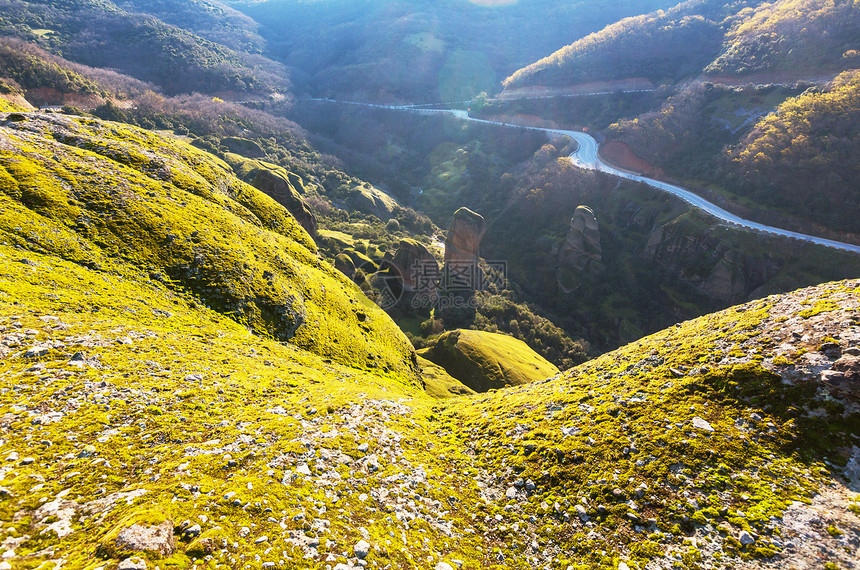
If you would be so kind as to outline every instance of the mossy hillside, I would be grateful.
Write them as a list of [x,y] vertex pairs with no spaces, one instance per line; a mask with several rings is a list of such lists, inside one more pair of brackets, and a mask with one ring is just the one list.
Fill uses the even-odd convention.
[[452,376],[473,390],[479,392],[542,380],[559,373],[558,368],[536,353],[521,340],[502,334],[480,331],[460,329],[442,334],[433,345],[419,352],[422,357],[442,367]]
[[0,113],[15,112],[24,112],[32,110],[27,108],[20,104],[13,101],[6,97],[0,97]]
[[226,164],[182,142],[129,126],[92,119],[53,115],[8,114],[3,125],[0,229],[10,243],[63,257],[89,266],[118,271],[124,264],[193,291],[207,304],[262,333],[293,343],[343,363],[389,372],[402,379],[414,377],[410,345],[389,318],[334,269],[319,259],[313,241],[281,205],[234,177]]
[[[383,377],[330,362],[308,351],[249,334],[247,329],[182,292],[139,274],[107,273],[51,256],[0,243],[0,507],[0,521],[16,568],[36,568],[51,560],[68,568],[113,567],[118,561],[96,553],[124,520],[157,523],[162,511],[175,525],[176,552],[164,558],[143,552],[150,568],[261,567],[318,568],[332,555],[341,564],[352,558],[352,546],[362,538],[371,544],[368,567],[428,568],[442,561],[465,568],[616,568],[620,559],[641,569],[650,558],[680,567],[731,566],[741,558],[771,556],[785,502],[794,497],[808,500],[840,471],[838,450],[851,439],[852,411],[804,388],[808,363],[820,363],[823,351],[856,343],[860,283],[830,285],[685,323],[566,373],[565,377],[444,403]],[[839,548],[858,532],[856,515],[845,509],[855,519],[834,524],[845,536],[827,538]],[[709,436],[688,426],[694,414],[709,420],[715,431]],[[756,534],[755,546],[740,545],[739,528]],[[643,532],[636,532],[627,500],[634,501]],[[801,411],[794,423],[780,420],[792,405]],[[585,508],[591,528],[578,523],[577,502]],[[816,448],[808,444],[811,428],[823,435]],[[773,383],[774,374],[795,379],[793,386]],[[818,304],[822,311],[804,318],[799,313]],[[812,456],[805,461],[794,453],[808,448]]]
[[154,568],[190,568],[195,563],[210,567],[259,567],[267,561],[288,568],[317,568],[330,553],[341,563],[352,557],[352,546],[363,537],[373,545],[369,567],[423,568],[442,560],[468,560],[464,568],[485,568],[486,544],[470,528],[467,508],[484,502],[454,442],[431,437],[434,401],[418,390],[376,375],[337,364],[310,352],[250,334],[244,326],[195,302],[194,298],[143,276],[101,272],[55,257],[0,244],[0,472],[0,511],[6,550],[13,550],[15,568],[34,568],[61,564],[66,568],[112,567],[129,553],[108,547],[125,524],[156,525],[166,519],[174,521],[176,551],[163,557],[152,551],[139,553]]
[[418,361],[425,392],[429,395],[438,398],[451,398],[459,396],[471,395],[475,394],[474,390],[468,387],[458,380],[447,373],[445,369],[424,358],[419,356]]
[[[528,550],[521,538],[535,532],[540,541],[532,556],[556,567],[615,568],[620,558],[630,566],[643,568],[649,562],[690,568],[731,566],[740,559],[796,559],[798,552],[785,546],[795,533],[784,525],[782,518],[793,501],[812,502],[855,462],[860,416],[856,396],[837,391],[821,375],[845,351],[853,355],[860,344],[860,282],[850,281],[821,286],[736,307],[672,327],[572,369],[559,378],[511,388],[461,401],[443,412],[442,429],[461,434],[480,471],[496,482],[489,491],[509,513],[504,520],[483,519],[490,529]],[[822,553],[836,564],[856,559],[857,552],[840,541]],[[848,517],[856,534],[859,522],[846,503],[826,515]],[[748,545],[738,541],[743,530],[756,540]],[[520,532],[510,533],[510,519],[519,520]],[[524,493],[523,480],[533,481],[535,490]]]

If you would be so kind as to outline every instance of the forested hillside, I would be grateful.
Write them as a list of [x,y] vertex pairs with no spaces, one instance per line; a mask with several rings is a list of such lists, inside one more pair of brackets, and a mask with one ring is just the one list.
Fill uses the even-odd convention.
[[530,85],[554,86],[558,87],[594,81],[641,77],[657,82],[668,80],[673,81],[697,72],[711,61],[719,51],[723,33],[720,28],[720,21],[731,13],[724,5],[723,0],[695,0],[677,5],[671,9],[624,19],[585,37],[526,67],[519,70],[504,81],[504,88],[509,89]]
[[202,0],[117,0],[117,6],[128,12],[149,14],[170,25],[190,31],[204,38],[238,51],[260,53],[265,47],[265,42],[258,33],[259,24],[241,13],[226,6],[222,2]]
[[530,65],[519,70],[504,81],[505,90],[528,86],[566,86],[589,81],[641,77],[660,83],[698,75],[703,72],[713,75],[741,75],[754,73],[786,71],[793,77],[837,72],[857,65],[857,49],[860,42],[860,7],[852,0],[780,0],[769,4],[755,0],[729,3],[722,0],[691,0],[667,10],[625,19],[581,39]]
[[[748,214],[776,221],[781,214],[783,223],[794,223],[799,230],[818,231],[828,227],[832,232],[859,233],[860,206],[854,181],[858,175],[858,107],[860,100],[857,70],[842,73],[833,83],[821,87],[764,85],[735,88],[709,83],[695,83],[669,98],[659,109],[613,124],[605,131],[610,140],[623,143],[637,156],[669,176],[708,186],[741,204]],[[610,159],[616,156],[612,142],[603,149]]]
[[730,184],[759,202],[788,210],[797,216],[812,215],[823,224],[856,234],[860,233],[860,195],[856,189],[860,175],[860,71],[854,70],[840,75],[827,91],[811,90],[780,105],[777,110],[760,121],[749,135],[729,151]]
[[853,0],[782,0],[764,4],[756,9],[746,8],[729,20],[731,24],[722,53],[705,71],[709,74],[745,74],[780,71],[784,72],[818,74],[860,65],[860,5]]
[[[65,58],[91,66],[119,70],[138,79],[154,83],[170,94],[196,92],[286,92],[289,86],[288,75],[284,67],[258,55],[237,50],[199,36],[183,28],[167,24],[152,15],[124,10],[108,0],[85,0],[80,2],[8,1],[0,12],[0,34],[18,37],[33,42]],[[234,14],[206,12],[210,17],[185,18],[186,9],[172,10],[170,6],[183,6],[182,1],[156,5],[174,21],[193,28],[214,30],[206,36],[224,39],[216,22],[221,22],[229,37],[236,28]],[[233,39],[228,42],[237,48],[259,50],[260,42],[252,35],[245,41]],[[141,9],[152,3],[141,2]]]

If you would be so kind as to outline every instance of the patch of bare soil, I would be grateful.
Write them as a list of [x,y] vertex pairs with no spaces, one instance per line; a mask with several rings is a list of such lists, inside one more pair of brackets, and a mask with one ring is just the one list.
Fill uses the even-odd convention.
[[603,159],[612,164],[624,170],[632,171],[649,177],[658,178],[664,176],[663,170],[638,156],[631,150],[627,144],[621,141],[608,141],[600,146],[600,154]]

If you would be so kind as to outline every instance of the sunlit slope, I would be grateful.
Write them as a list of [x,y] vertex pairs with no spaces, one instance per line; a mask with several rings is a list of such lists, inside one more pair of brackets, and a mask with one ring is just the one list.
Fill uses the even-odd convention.
[[[254,335],[230,318],[204,307],[194,298],[139,273],[98,270],[51,255],[36,243],[10,247],[6,233],[0,241],[0,449],[4,462],[0,472],[0,519],[10,531],[4,552],[15,568],[35,568],[46,562],[70,568],[112,567],[133,555],[153,566],[187,568],[206,561],[231,566],[260,557],[255,567],[268,562],[291,568],[316,568],[330,554],[339,557],[364,538],[374,545],[369,559],[407,568],[431,555],[480,560],[478,536],[450,535],[454,523],[447,502],[453,488],[459,501],[477,500],[476,485],[462,474],[444,473],[448,463],[432,451],[430,399],[409,384],[410,377],[356,369],[291,346]],[[392,523],[380,515],[381,503],[412,496],[414,489],[422,489],[421,507],[403,505],[404,535],[387,536]],[[327,280],[326,287],[350,294],[342,284]]]
[[815,75],[860,66],[860,54],[857,50],[860,45],[860,5],[852,0],[783,0],[761,4],[758,8],[747,7],[725,23],[730,25],[721,55],[705,69],[708,74],[746,74],[768,72],[802,73]]
[[150,567],[190,568],[194,565],[311,568],[332,564],[406,568],[592,568],[645,568],[648,563],[689,568],[759,566],[765,562],[846,564],[857,557],[858,504],[844,487],[830,485],[842,474],[856,477],[856,391],[844,381],[858,355],[860,282],[835,283],[757,302],[685,323],[571,370],[564,377],[442,403],[390,378],[336,364],[311,353],[253,335],[236,322],[145,276],[100,271],[52,256],[0,243],[0,457],[0,512],[12,567],[34,568],[50,561],[71,568],[97,568],[138,556]]
[[582,38],[546,57],[517,71],[504,81],[505,90],[537,85],[559,87],[588,82],[642,77],[656,83],[668,79],[676,80],[699,71],[719,53],[723,33],[720,28],[720,21],[733,12],[720,0],[698,0],[683,3],[671,8],[624,19]]
[[[860,282],[852,281],[823,285],[761,300],[683,323],[585,363],[555,378],[472,398],[446,411],[447,428],[460,435],[481,470],[492,478],[486,493],[496,498],[497,509],[481,519],[489,532],[518,547],[535,563],[553,561],[557,567],[614,568],[623,559],[632,567],[666,567],[733,567],[739,559],[781,561],[790,566],[857,561],[860,508],[843,486],[829,487],[837,479],[856,491],[858,482],[856,435],[860,422],[856,381],[860,372]],[[822,519],[808,534],[795,522],[814,513]]]
[[819,0],[782,0],[775,2],[728,3],[721,0],[696,0],[682,3],[672,8],[621,20],[600,31],[584,37],[546,57],[517,71],[503,82],[507,90],[531,86],[563,87],[585,82],[643,77],[657,84],[705,73],[712,75],[747,75],[755,73],[780,72],[786,77],[815,77],[857,66],[858,25],[860,9],[852,0],[829,1]]
[[785,208],[797,216],[811,216],[820,223],[855,234],[860,233],[860,201],[855,182],[860,173],[860,70],[842,73],[827,91],[806,93],[783,102],[775,112],[763,118],[741,142],[729,151],[731,174],[736,185],[759,202]]
[[479,392],[527,383],[548,378],[558,373],[558,369],[534,351],[521,340],[502,334],[471,330],[454,330],[442,334],[434,344],[421,352],[421,356],[442,367],[451,375],[473,390]]
[[38,114],[12,114],[2,124],[2,183],[0,229],[8,243],[56,256],[105,271],[139,272],[195,294],[201,301],[259,332],[294,344],[352,366],[389,372],[405,377],[413,375],[412,348],[395,324],[341,274],[318,258],[313,241],[283,207],[235,177],[225,163],[178,140],[123,125],[90,119]]

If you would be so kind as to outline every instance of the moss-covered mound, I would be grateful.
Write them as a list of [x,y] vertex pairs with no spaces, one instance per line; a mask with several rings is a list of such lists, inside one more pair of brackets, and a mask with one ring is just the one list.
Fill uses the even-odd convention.
[[447,373],[445,369],[424,358],[419,356],[418,363],[424,385],[425,392],[429,395],[438,398],[450,398],[458,396],[472,395],[476,392],[458,380]]
[[480,392],[510,386],[514,386],[545,379],[559,373],[558,369],[535,352],[522,341],[502,334],[470,330],[457,330],[447,332],[440,336],[434,345],[420,352],[422,357],[442,367],[452,376],[473,390]]
[[290,214],[275,201],[236,178],[225,163],[185,143],[132,127],[93,119],[56,115],[11,113],[0,122],[0,233],[8,243],[106,271],[139,272],[196,294],[203,302],[255,330],[353,366],[385,370],[405,378],[414,377],[411,346],[390,319],[335,269],[318,258],[314,242]]

